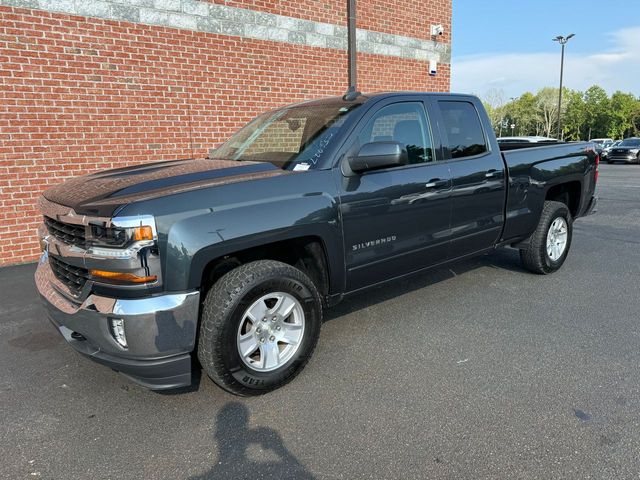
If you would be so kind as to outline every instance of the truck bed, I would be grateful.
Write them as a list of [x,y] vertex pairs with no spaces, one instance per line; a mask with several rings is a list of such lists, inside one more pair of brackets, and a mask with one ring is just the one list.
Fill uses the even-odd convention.
[[583,215],[595,190],[596,154],[591,143],[585,142],[553,142],[555,143],[533,144],[529,143],[517,144],[507,144],[500,147],[508,174],[508,186],[503,240],[526,238],[535,230],[546,195],[557,184],[569,184],[568,188],[574,189],[576,201],[571,207],[572,215],[576,218]]

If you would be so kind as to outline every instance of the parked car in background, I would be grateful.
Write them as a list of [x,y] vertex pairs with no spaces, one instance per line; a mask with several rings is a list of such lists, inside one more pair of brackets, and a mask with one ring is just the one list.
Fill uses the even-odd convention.
[[623,141],[621,140],[617,140],[607,147],[604,148],[601,153],[601,158],[602,160],[606,160],[612,149],[618,146]]
[[602,147],[603,148],[605,148],[609,146],[614,143],[614,140],[610,138],[595,138],[597,139],[593,139],[589,140],[589,141]]
[[497,142],[501,145],[505,144],[526,143],[543,143],[556,142],[557,140],[553,138],[540,136],[514,136],[510,137],[501,137],[497,138]]
[[632,137],[624,140],[617,146],[611,149],[606,158],[606,162],[609,163],[619,162],[640,164],[640,137]]
[[614,140],[610,138],[598,138],[594,139],[588,140],[593,143],[595,147],[597,153],[602,157],[605,148],[606,148],[613,144]]

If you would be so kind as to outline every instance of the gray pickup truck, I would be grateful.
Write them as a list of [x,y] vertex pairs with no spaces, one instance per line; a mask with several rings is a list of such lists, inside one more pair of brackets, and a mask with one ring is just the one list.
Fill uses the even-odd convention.
[[43,252],[35,278],[49,318],[73,349],[155,390],[190,385],[197,361],[218,386],[239,395],[261,394],[283,385],[300,372],[312,354],[319,337],[323,309],[363,289],[433,267],[505,246],[519,249],[525,268],[544,275],[561,268],[570,248],[573,220],[593,211],[599,160],[591,143],[559,143],[537,146],[510,144],[499,147],[481,102],[473,96],[419,93],[386,93],[331,98],[296,104],[265,113],[237,132],[208,158],[160,162],[97,173],[74,179],[45,192],[39,204],[44,217],[40,232]]

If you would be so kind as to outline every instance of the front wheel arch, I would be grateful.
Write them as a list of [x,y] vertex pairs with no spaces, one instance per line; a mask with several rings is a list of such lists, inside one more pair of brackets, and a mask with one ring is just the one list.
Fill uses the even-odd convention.
[[[204,370],[219,387],[238,395],[256,395],[265,393],[280,387],[292,380],[306,365],[316,346],[322,322],[322,302],[313,282],[301,271],[284,263],[268,260],[260,260],[243,265],[225,274],[208,292],[203,302],[200,321],[197,355]],[[304,334],[300,340],[300,345],[289,359],[274,369],[268,370],[254,369],[242,357],[240,337],[248,334],[256,342],[266,335],[254,329],[243,329],[247,310],[262,298],[279,292],[283,292],[296,298],[304,315]],[[269,325],[271,319],[254,318],[256,326]],[[275,342],[278,349],[279,338],[269,339],[274,332],[269,332],[265,340]],[[273,324],[279,325],[280,319]]]

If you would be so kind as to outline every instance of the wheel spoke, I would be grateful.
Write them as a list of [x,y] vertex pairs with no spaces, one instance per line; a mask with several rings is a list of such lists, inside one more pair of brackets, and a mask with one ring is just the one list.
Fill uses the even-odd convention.
[[260,350],[261,364],[262,368],[271,369],[277,367],[279,363],[280,351],[277,342],[269,342],[264,344],[260,345]]
[[239,346],[240,353],[242,357],[247,358],[257,350],[258,344],[254,335],[252,331],[239,338],[238,346]]
[[283,320],[287,319],[293,310],[296,306],[296,302],[290,297],[282,297],[278,302],[276,306],[275,311],[281,316]]
[[290,345],[297,345],[300,341],[302,333],[302,325],[292,324],[285,324],[283,333],[280,339],[281,341]]
[[246,316],[254,323],[259,322],[266,314],[268,310],[265,301],[258,301],[246,312]]

